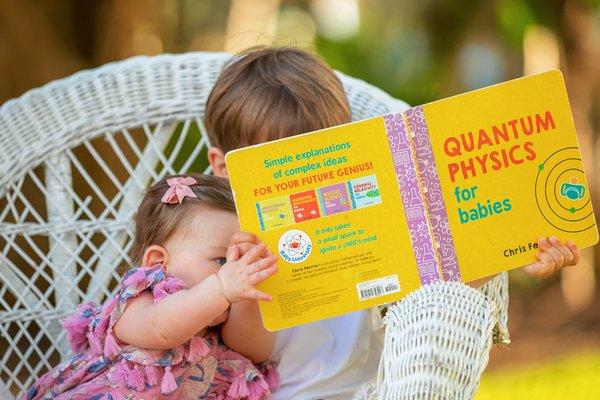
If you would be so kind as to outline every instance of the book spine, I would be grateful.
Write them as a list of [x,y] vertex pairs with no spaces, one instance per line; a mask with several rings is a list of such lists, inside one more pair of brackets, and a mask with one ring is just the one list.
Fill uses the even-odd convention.
[[407,129],[412,140],[413,149],[415,154],[417,171],[425,197],[426,209],[435,244],[442,274],[445,281],[461,281],[461,276],[449,222],[448,215],[441,188],[437,165],[435,161],[424,111],[422,105],[409,109],[404,113]]
[[413,159],[413,155],[403,116],[402,114],[390,114],[383,117],[398,184],[408,226],[417,266],[419,273],[421,284],[427,284],[440,280],[440,275],[437,266],[430,229],[427,221],[426,208],[421,195],[416,167]]

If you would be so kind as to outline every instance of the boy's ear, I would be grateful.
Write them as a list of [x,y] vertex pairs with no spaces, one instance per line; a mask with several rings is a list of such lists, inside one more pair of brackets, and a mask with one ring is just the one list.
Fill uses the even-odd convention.
[[157,264],[161,264],[166,271],[168,259],[168,251],[164,247],[157,245],[150,245],[145,251],[142,260],[142,266],[149,267],[153,266]]
[[220,177],[228,177],[225,161],[225,155],[222,150],[216,147],[212,147],[208,149],[208,161],[212,168],[214,175]]

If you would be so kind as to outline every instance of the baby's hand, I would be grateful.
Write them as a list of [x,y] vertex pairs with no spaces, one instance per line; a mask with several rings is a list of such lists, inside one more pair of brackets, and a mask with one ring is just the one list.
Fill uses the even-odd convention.
[[248,251],[242,256],[238,245],[232,245],[229,250],[227,256],[227,261],[218,272],[217,275],[221,281],[224,295],[231,304],[245,299],[252,299],[269,301],[272,299],[270,295],[257,290],[255,286],[266,279],[277,271],[276,262],[277,256],[273,255],[269,255],[265,244],[261,242]]
[[[243,232],[237,232],[233,234],[230,240],[229,246],[237,246],[240,252],[240,257],[260,243],[262,241],[256,235],[251,233],[241,231]],[[268,256],[268,248],[266,252]]]
[[534,255],[539,261],[521,268],[527,274],[535,278],[544,278],[566,266],[576,265],[579,261],[580,255],[579,250],[575,244],[570,241],[564,245],[557,237],[553,236],[549,238],[540,238],[537,242],[541,251]]

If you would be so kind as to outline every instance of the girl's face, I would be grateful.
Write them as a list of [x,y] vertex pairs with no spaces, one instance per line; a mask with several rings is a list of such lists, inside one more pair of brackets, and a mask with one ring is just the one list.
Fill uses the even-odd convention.
[[165,265],[168,273],[183,280],[189,288],[197,284],[210,275],[216,273],[224,263],[230,239],[235,232],[239,231],[239,225],[237,217],[234,213],[207,207],[198,207],[190,212],[190,220],[184,221],[180,229],[167,242],[164,246],[168,253]]

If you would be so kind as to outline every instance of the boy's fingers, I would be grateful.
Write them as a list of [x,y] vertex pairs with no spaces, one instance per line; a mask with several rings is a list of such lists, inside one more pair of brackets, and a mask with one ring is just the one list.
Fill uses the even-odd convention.
[[553,272],[550,267],[545,265],[541,262],[536,262],[523,267],[524,272],[533,277],[539,279],[545,278]]
[[576,265],[579,263],[580,257],[580,252],[578,247],[571,241],[570,241],[566,243],[566,245],[569,249],[571,252],[573,256],[572,265]]
[[522,268],[524,272],[533,277],[538,278],[545,278],[558,270],[562,267],[571,265],[575,265],[579,262],[580,254],[579,249],[571,240],[564,244],[555,236],[538,239],[537,243],[541,251],[535,255],[538,261]]
[[565,260],[564,256],[558,248],[554,246],[553,246],[544,252],[548,253],[551,256],[554,261],[555,267],[558,269],[564,266],[565,264]]
[[553,244],[554,248],[556,249],[562,254],[563,258],[563,266],[568,266],[573,265],[573,259],[574,257],[572,253],[566,245],[562,243],[559,239],[553,236],[554,237],[550,237],[549,241]]
[[554,272],[556,266],[555,262],[553,258],[548,252],[544,251],[535,255],[535,256],[540,262],[546,270],[550,272],[547,273],[550,274]]
[[546,237],[541,237],[543,238],[539,238],[537,242],[539,247],[542,251],[545,251],[552,247],[552,246]]

